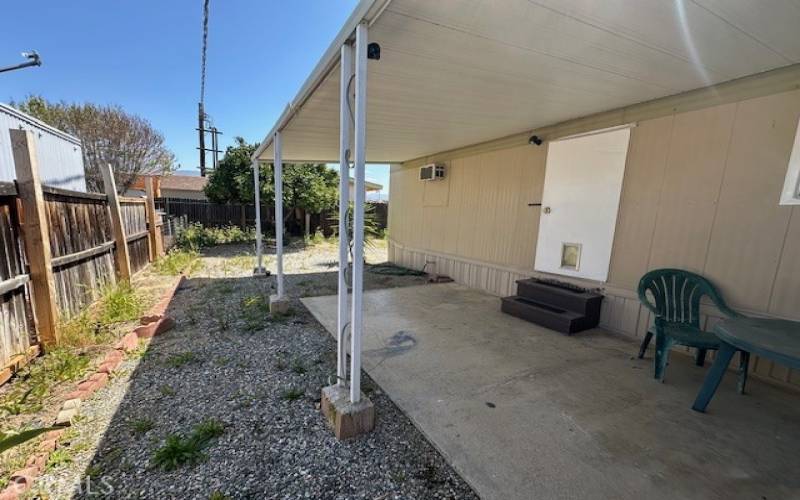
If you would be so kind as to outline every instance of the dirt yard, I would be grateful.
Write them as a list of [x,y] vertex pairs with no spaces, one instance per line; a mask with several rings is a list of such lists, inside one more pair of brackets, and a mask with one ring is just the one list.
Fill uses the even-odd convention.
[[[370,435],[346,442],[337,442],[319,412],[320,390],[335,378],[335,342],[299,302],[300,297],[337,293],[336,246],[326,243],[305,249],[301,242],[288,248],[285,258],[286,287],[292,309],[286,317],[270,318],[267,298],[275,286],[275,277],[253,278],[254,259],[250,246],[226,246],[210,249],[201,258],[202,266],[186,279],[167,312],[177,320],[177,328],[156,338],[127,359],[113,382],[84,404],[61,456],[35,484],[34,492],[44,498],[194,498],[198,499],[253,498],[391,499],[476,498],[473,492],[365,373],[364,388],[376,405],[377,427]],[[365,273],[365,289],[423,284],[424,276]],[[385,261],[385,246],[370,249],[368,263]],[[267,267],[274,272],[274,258],[268,257]]]

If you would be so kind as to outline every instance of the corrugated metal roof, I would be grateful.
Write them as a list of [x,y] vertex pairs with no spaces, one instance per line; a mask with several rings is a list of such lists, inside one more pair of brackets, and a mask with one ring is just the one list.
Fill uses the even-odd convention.
[[80,140],[9,106],[0,103],[0,181],[13,181],[16,177],[9,129],[23,129],[33,131],[40,173],[43,183],[60,188],[83,192],[87,192],[81,144]]

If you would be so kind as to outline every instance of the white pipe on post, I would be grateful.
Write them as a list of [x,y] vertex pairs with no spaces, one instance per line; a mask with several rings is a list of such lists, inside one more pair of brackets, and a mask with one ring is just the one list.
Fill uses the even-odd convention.
[[283,234],[284,230],[283,221],[282,157],[281,136],[280,131],[275,133],[273,144],[274,154],[274,177],[275,217],[276,257],[277,279],[277,293],[279,300],[284,297],[283,255]]
[[349,158],[351,118],[349,108],[348,86],[352,73],[352,46],[346,43],[341,47],[340,98],[340,110],[339,205],[339,223],[338,227],[339,239],[338,301],[337,330],[337,382],[339,386],[344,386],[347,373],[347,357],[345,332],[348,322],[348,293],[346,279],[346,275],[348,264],[348,253],[347,214],[349,203]]
[[358,403],[360,399],[361,344],[363,325],[362,306],[363,302],[364,234],[365,170],[366,112],[367,56],[368,29],[366,23],[362,22],[356,27],[355,58],[355,94],[354,141],[355,181],[353,235],[352,311],[351,326],[351,376],[350,397],[351,403]]
[[263,272],[262,230],[261,223],[260,189],[260,171],[258,159],[252,162],[253,175],[254,177],[254,194],[255,210],[256,242],[257,264],[254,273],[259,274]]

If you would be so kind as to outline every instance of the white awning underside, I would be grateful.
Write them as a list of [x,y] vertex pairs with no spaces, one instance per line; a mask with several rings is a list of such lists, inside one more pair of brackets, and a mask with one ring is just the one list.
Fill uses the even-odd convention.
[[[368,40],[381,44],[381,61],[369,61],[366,154],[368,162],[399,162],[518,133],[591,114],[675,94],[800,62],[800,3],[789,0],[481,0],[392,0],[370,27]],[[339,161],[339,82],[338,53],[333,46],[328,52],[330,69],[306,84],[315,90],[296,99],[292,118],[281,125],[284,161]],[[372,16],[383,1],[363,1],[357,11],[370,3]],[[272,144],[259,155],[264,161],[273,159]]]

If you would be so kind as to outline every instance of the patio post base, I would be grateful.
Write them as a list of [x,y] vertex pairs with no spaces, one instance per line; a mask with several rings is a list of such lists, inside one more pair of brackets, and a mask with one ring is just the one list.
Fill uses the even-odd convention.
[[289,309],[289,300],[286,298],[281,298],[277,295],[271,295],[269,302],[269,309],[271,314],[284,314],[288,313]]
[[375,424],[375,413],[373,403],[362,393],[360,402],[354,404],[349,401],[349,388],[336,385],[322,388],[321,409],[338,440],[349,439],[373,431]]
[[255,267],[253,271],[253,275],[258,277],[259,276],[267,276],[271,273],[263,267]]

